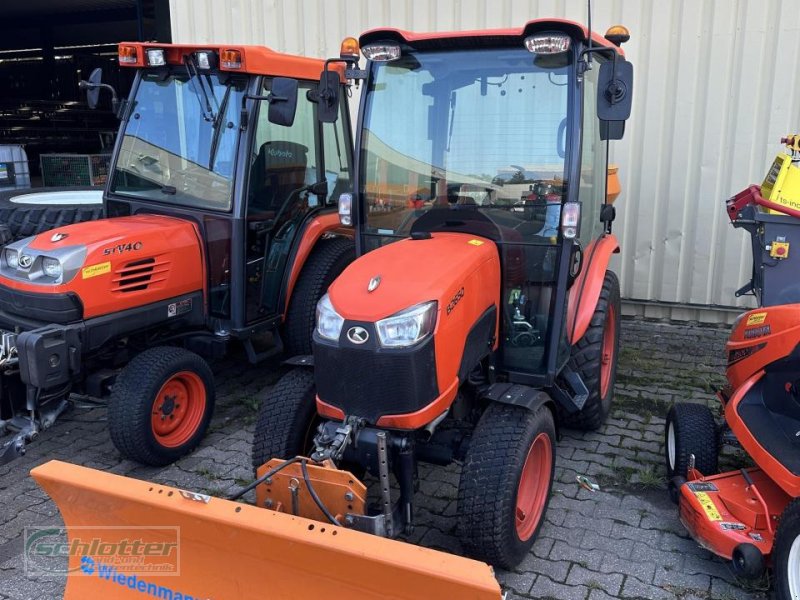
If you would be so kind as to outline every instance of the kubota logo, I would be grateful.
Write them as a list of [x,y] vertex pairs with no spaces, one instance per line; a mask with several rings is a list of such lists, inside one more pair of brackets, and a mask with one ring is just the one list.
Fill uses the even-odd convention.
[[31,267],[33,260],[32,256],[21,254],[18,260],[18,263],[21,268],[27,269]]
[[289,158],[289,159],[293,158],[293,153],[287,150],[279,150],[272,148],[268,149],[268,155],[272,157],[285,158]]
[[355,326],[350,328],[347,332],[347,337],[352,343],[357,344],[362,344],[369,340],[369,335],[368,331],[364,328],[359,326]]

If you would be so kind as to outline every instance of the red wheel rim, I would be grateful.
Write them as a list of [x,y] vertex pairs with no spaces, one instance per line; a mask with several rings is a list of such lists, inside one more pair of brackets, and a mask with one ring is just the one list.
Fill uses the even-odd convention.
[[520,540],[524,542],[531,538],[543,515],[549,492],[549,486],[552,469],[552,445],[549,436],[545,433],[539,433],[531,445],[522,470],[517,495],[515,522],[517,534]]
[[611,385],[612,376],[614,369],[614,359],[616,331],[616,322],[615,307],[609,304],[605,322],[601,352],[600,385],[600,389],[601,399],[606,397]]
[[202,380],[197,374],[187,371],[182,371],[174,375],[164,383],[156,396],[152,409],[151,420],[151,427],[156,440],[162,446],[172,448],[180,446],[188,442],[194,435],[202,422],[206,407],[206,391]]

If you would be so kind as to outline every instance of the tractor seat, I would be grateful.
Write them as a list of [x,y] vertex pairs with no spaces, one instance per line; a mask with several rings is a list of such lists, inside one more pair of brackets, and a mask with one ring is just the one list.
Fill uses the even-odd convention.
[[786,382],[791,380],[789,374],[780,370],[768,371],[749,391],[737,406],[737,413],[755,440],[771,455],[795,476],[800,476],[800,410],[800,404],[794,392],[786,390]]
[[301,144],[289,141],[275,140],[263,143],[251,168],[249,208],[249,213],[265,213],[271,211],[278,211],[291,193],[305,186],[308,148]]

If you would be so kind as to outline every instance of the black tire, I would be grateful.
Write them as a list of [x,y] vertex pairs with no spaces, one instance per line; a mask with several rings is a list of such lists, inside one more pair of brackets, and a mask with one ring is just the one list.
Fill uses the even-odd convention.
[[[552,489],[555,458],[554,450],[556,441],[553,415],[547,406],[542,406],[534,412],[522,407],[497,403],[493,403],[487,408],[476,427],[465,459],[459,484],[458,503],[458,532],[465,550],[469,555],[501,568],[510,569],[517,565],[528,553],[535,540],[544,518]],[[519,485],[528,453],[534,441],[543,433],[549,440],[550,474],[541,484],[547,486],[540,515],[529,538],[521,539],[516,522]]]
[[694,403],[676,403],[671,408],[666,418],[664,445],[666,471],[668,480],[674,477],[686,478],[691,454],[695,456],[695,468],[705,476],[718,473],[718,442],[717,427],[713,414],[707,406]]
[[313,369],[300,367],[293,369],[281,378],[273,387],[261,403],[255,428],[251,456],[253,468],[257,469],[272,458],[288,459],[300,455],[307,455],[315,432],[314,424],[317,420],[315,397],[316,393]]
[[[207,363],[199,356],[182,348],[168,347],[153,347],[135,356],[119,374],[113,386],[108,409],[109,428],[112,441],[123,457],[148,465],[163,466],[172,463],[193,450],[203,438],[213,415],[215,396],[213,373]],[[168,437],[160,437],[155,434],[152,418],[162,391],[167,402],[162,402],[162,421],[173,415],[178,416],[179,404],[175,402],[175,396],[168,396],[163,387],[169,380],[187,378],[195,385],[198,392],[187,405],[198,407],[194,419],[187,417],[185,428],[175,436],[179,438],[185,437],[185,441],[176,440],[176,444],[172,446]],[[205,402],[199,404],[199,393],[204,393]]]
[[[580,375],[590,394],[580,412],[571,414],[564,412],[560,415],[563,426],[586,431],[598,429],[604,422],[611,410],[616,374],[619,349],[620,305],[620,292],[618,278],[612,271],[606,271],[605,277],[598,302],[586,333],[571,348],[569,367]],[[609,360],[610,378],[603,395],[601,388],[603,366],[604,360]],[[613,335],[613,351],[610,357],[604,357],[604,342],[607,335]]]
[[779,600],[796,600],[800,595],[796,579],[793,586],[789,584],[790,569],[798,569],[797,556],[793,556],[793,565],[789,564],[790,553],[793,545],[800,536],[800,499],[793,499],[784,510],[779,520],[775,538],[772,549],[772,562],[774,590],[774,599]]
[[62,226],[101,218],[103,214],[103,207],[102,203],[82,205],[40,205],[12,203],[9,198],[30,193],[40,193],[70,191],[87,191],[99,189],[90,187],[38,188],[0,192],[0,224],[7,226],[11,233],[12,241],[35,235]]
[[760,550],[752,543],[740,543],[734,548],[731,563],[731,568],[735,576],[745,579],[752,580],[758,579],[764,574],[766,567],[764,556]]
[[283,339],[287,357],[312,354],[312,335],[315,325],[317,303],[334,280],[355,257],[355,246],[353,241],[347,238],[335,237],[320,240],[312,251],[301,271],[291,297],[283,330]]

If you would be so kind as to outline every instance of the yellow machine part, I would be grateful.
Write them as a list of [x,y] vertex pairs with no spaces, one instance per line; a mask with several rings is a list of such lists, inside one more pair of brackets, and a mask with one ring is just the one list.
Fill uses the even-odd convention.
[[[78,535],[84,541],[97,538],[108,545],[118,543],[123,535],[129,538],[131,527],[141,527],[141,538],[161,540],[165,530],[177,527],[177,574],[121,574],[103,575],[94,562],[90,573],[79,573],[88,560],[78,553],[69,557],[69,566],[78,573],[67,577],[66,600],[105,598],[125,600],[158,597],[179,600],[269,599],[274,600],[316,598],[328,600],[345,599],[420,599],[498,600],[503,596],[490,565],[458,556],[241,503],[189,494],[180,490],[58,461],[51,461],[30,472],[60,508],[71,544]],[[112,560],[94,556],[94,561]]]
[[[761,187],[761,196],[770,201],[800,211],[800,168],[794,164],[790,155],[780,152],[775,159]],[[780,214],[776,210],[770,210],[769,213]]]

